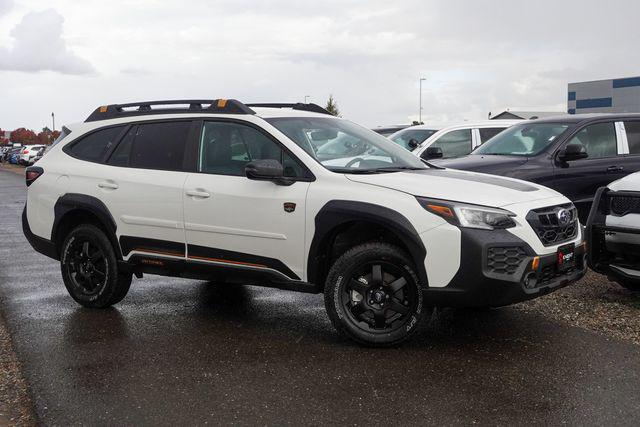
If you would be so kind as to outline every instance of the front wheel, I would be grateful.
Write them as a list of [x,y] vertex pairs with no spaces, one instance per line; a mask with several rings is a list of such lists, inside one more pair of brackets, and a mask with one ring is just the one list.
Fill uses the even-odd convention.
[[329,272],[324,291],[326,309],[332,323],[338,332],[363,345],[379,347],[395,346],[409,339],[421,326],[431,311],[424,307],[423,295],[419,280],[410,259],[401,249],[388,244],[375,242],[360,245],[349,250],[336,260]]
[[103,231],[93,225],[85,224],[79,226],[70,232],[63,244],[61,254],[61,269],[63,280],[68,291],[74,300],[85,307],[96,308],[105,308],[117,303],[125,297],[129,289],[132,278],[131,274],[119,272],[115,253],[111,243]]

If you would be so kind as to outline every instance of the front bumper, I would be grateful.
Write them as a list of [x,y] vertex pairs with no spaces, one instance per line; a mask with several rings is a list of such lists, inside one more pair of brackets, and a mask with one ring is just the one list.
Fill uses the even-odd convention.
[[615,236],[622,236],[640,235],[640,229],[620,226],[607,226],[607,217],[610,213],[610,197],[615,196],[620,196],[636,198],[640,199],[640,192],[613,191],[603,186],[596,193],[586,226],[585,233],[588,248],[587,259],[589,267],[599,273],[606,275],[614,281],[627,280],[640,281],[640,244],[616,242]]
[[[460,268],[450,283],[443,288],[429,287],[425,295],[429,304],[436,306],[458,307],[503,306],[539,297],[561,288],[580,279],[586,272],[585,245],[579,241],[574,246],[575,267],[563,272],[557,270],[557,253],[538,255],[526,242],[505,230],[485,230],[461,229],[461,259]],[[533,260],[538,257],[538,265],[534,269]]]

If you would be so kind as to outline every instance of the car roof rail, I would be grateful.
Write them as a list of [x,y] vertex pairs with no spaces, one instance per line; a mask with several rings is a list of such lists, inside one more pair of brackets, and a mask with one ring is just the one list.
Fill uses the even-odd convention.
[[92,112],[85,122],[90,122],[125,117],[161,114],[192,113],[197,113],[202,112],[206,113],[229,114],[256,114],[253,110],[246,105],[239,101],[234,99],[216,99],[214,100],[170,100],[137,102],[122,104],[114,104],[101,106]]
[[332,115],[329,111],[322,107],[314,103],[252,103],[250,104],[246,104],[247,107],[254,107],[261,108],[259,107],[270,108],[290,108],[296,110],[312,112],[323,114]]

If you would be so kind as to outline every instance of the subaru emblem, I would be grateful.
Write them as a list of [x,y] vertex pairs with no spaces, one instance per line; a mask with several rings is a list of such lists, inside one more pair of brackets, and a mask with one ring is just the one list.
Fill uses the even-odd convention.
[[561,225],[568,225],[572,218],[572,215],[570,211],[566,209],[562,209],[557,212],[557,216],[558,222]]

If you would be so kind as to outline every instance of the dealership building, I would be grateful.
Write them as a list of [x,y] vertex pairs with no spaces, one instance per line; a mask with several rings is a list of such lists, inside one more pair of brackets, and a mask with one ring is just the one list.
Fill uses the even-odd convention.
[[629,77],[623,78],[572,83],[568,83],[568,113],[572,114],[589,113],[611,113],[640,112],[640,77]]

